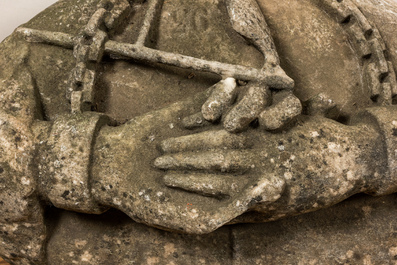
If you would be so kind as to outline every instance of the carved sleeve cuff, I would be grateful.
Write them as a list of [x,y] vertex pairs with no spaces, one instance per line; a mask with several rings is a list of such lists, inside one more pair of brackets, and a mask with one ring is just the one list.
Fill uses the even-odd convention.
[[377,129],[382,134],[384,145],[385,158],[378,156],[373,158],[379,160],[384,159],[384,162],[378,161],[378,163],[384,163],[384,175],[380,177],[374,176],[379,180],[375,184],[373,195],[385,195],[397,192],[397,106],[389,106],[385,107],[376,107],[367,109],[354,119],[367,119],[367,121],[376,125]]
[[107,124],[108,120],[106,116],[97,113],[89,112],[72,115],[65,115],[60,117],[54,122],[49,136],[47,140],[40,143],[38,156],[39,178],[41,193],[49,199],[56,207],[79,212],[98,214],[104,212],[106,208],[99,206],[93,199],[91,195],[90,186],[92,150],[96,135],[102,126]]

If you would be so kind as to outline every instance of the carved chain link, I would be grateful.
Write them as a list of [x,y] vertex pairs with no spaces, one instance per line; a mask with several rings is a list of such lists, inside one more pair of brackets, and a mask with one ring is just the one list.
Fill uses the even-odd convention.
[[340,23],[351,38],[353,47],[362,60],[363,68],[364,84],[371,93],[371,99],[381,105],[388,105],[392,104],[392,98],[397,95],[397,85],[395,72],[392,62],[386,59],[386,45],[379,31],[374,24],[367,20],[363,13],[360,10],[351,0],[323,0],[327,12],[334,16],[338,23]]
[[71,102],[71,109],[72,113],[78,113],[87,110],[91,110],[94,100],[94,89],[96,78],[97,65],[102,59],[105,49],[105,44],[108,39],[108,31],[116,27],[130,6],[127,1],[117,1],[117,5],[114,1],[106,0],[102,0],[98,5],[98,9],[91,17],[86,25],[74,40],[73,54],[76,59],[76,66],[72,71],[67,84],[67,95]]

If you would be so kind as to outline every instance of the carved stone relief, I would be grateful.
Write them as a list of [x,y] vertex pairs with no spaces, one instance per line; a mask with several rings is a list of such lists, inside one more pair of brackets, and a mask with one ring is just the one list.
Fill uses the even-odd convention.
[[[0,255],[13,264],[249,264],[325,264],[393,264],[397,256],[397,242],[395,221],[396,163],[397,109],[392,105],[397,91],[393,31],[383,25],[397,20],[394,3],[381,4],[370,1],[331,0],[279,1],[267,0],[154,0],[142,1],[112,0],[61,0],[18,29],[0,45],[0,105]],[[379,9],[389,15],[380,18]]]

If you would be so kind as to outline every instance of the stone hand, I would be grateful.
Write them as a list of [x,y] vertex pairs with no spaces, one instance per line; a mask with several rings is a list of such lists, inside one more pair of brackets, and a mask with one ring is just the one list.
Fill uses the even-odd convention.
[[230,206],[235,208],[234,213],[241,213],[260,203],[270,203],[278,199],[283,191],[284,183],[283,177],[276,176],[271,168],[263,164],[261,152],[264,148],[257,145],[253,148],[253,141],[261,137],[254,131],[248,132],[244,135],[236,135],[223,130],[209,131],[197,134],[164,140],[161,144],[161,150],[167,154],[156,159],[154,163],[156,167],[169,171],[164,177],[164,182],[166,186],[220,199],[231,200]]
[[[167,182],[163,177],[163,171],[153,167],[153,161],[162,154],[157,150],[162,140],[175,136],[181,136],[191,132],[177,126],[178,118],[188,112],[193,113],[200,106],[199,102],[205,99],[203,94],[202,99],[196,98],[190,102],[177,103],[167,108],[138,117],[118,127],[105,126],[100,131],[94,146],[91,188],[91,193],[99,205],[118,209],[130,216],[133,220],[169,230],[175,230],[190,233],[208,233],[229,222],[246,211],[254,204],[274,202],[280,195],[283,188],[283,180],[270,174],[257,175],[253,174],[251,178],[232,176],[234,167],[225,166],[225,172],[214,170],[212,175],[198,174],[192,176],[193,180],[202,177],[214,180],[213,184],[218,186],[230,184],[230,191],[223,190],[214,196],[205,196],[180,189],[171,189],[166,186]],[[231,144],[239,142],[240,136],[219,131],[219,137],[231,137]],[[254,153],[250,154],[251,150],[234,150],[240,154],[236,158],[244,154],[255,159]],[[245,165],[241,165],[241,171],[237,170],[236,173],[243,173]],[[206,195],[210,195],[212,189],[208,187]]]
[[155,160],[155,166],[168,171],[163,179],[166,186],[191,193],[218,198],[227,202],[228,207],[236,207],[236,217],[243,209],[257,212],[257,216],[250,214],[248,219],[242,216],[232,222],[270,221],[283,217],[312,211],[332,205],[360,192],[377,193],[388,185],[382,180],[384,156],[380,155],[383,151],[381,135],[372,126],[361,124],[354,126],[346,126],[329,119],[318,117],[302,117],[298,126],[283,134],[275,134],[252,129],[239,134],[232,134],[225,131],[210,131],[166,140],[161,143],[161,150],[166,153]]
[[[298,98],[293,95],[291,91],[280,91],[272,93],[268,86],[265,82],[257,81],[251,81],[244,86],[238,87],[234,78],[226,78],[213,86],[212,91],[206,102],[202,105],[201,112],[185,118],[183,122],[186,128],[193,128],[215,122],[221,119],[225,130],[232,132],[238,132],[247,129],[250,123],[258,118],[260,126],[265,130],[275,130],[280,128],[301,113],[302,107]],[[280,67],[280,71],[287,77]],[[237,97],[241,98],[235,103]],[[270,70],[276,71],[276,67]]]
[[[267,79],[262,79],[258,76],[255,81],[250,81],[245,87],[239,101],[232,108],[232,105],[237,95],[236,80],[230,76],[213,86],[213,92],[202,107],[201,113],[186,118],[184,122],[187,128],[192,127],[201,126],[209,122],[217,122],[222,116],[224,128],[230,132],[237,132],[245,130],[251,122],[258,118],[261,126],[266,130],[275,130],[280,128],[301,113],[302,107],[300,101],[293,95],[291,91],[294,86],[294,80],[291,79],[280,66],[280,62],[269,28],[261,11],[255,0],[226,0],[226,5],[231,25],[234,30],[254,45],[264,55],[264,64],[260,72],[272,77]],[[289,90],[289,92],[284,92],[272,99],[270,88]]]

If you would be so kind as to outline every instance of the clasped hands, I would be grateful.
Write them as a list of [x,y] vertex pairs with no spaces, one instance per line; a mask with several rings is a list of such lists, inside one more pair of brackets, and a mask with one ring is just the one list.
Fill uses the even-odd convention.
[[192,129],[196,127],[210,126],[222,118],[223,130],[211,130],[191,135],[168,139],[161,142],[160,149],[165,154],[154,161],[154,166],[167,172],[163,179],[164,183],[167,187],[174,188],[187,192],[229,201],[229,206],[225,208],[224,216],[227,216],[229,220],[259,205],[269,204],[280,198],[285,185],[284,178],[277,176],[272,167],[262,139],[265,135],[260,131],[251,129],[243,133],[237,133],[247,129],[252,121],[258,118],[263,130],[273,130],[278,129],[300,114],[302,108],[299,100],[289,91],[275,93],[272,106],[268,107],[272,100],[270,89],[265,84],[258,82],[250,82],[243,87],[245,91],[238,103],[234,104],[238,91],[236,80],[232,78],[225,78],[213,86],[210,95],[202,106],[201,111],[182,120],[183,127]]
[[203,95],[184,102],[176,103],[167,108],[138,117],[121,126],[102,128],[96,141],[94,155],[92,193],[99,204],[120,209],[136,221],[170,230],[175,230],[191,233],[209,233],[249,211],[253,211],[264,215],[249,221],[266,221],[319,209],[332,205],[358,192],[364,192],[371,187],[372,178],[379,169],[372,156],[377,153],[373,149],[382,147],[382,138],[376,130],[367,124],[356,126],[347,126],[323,117],[299,116],[299,122],[284,131],[275,133],[259,128],[250,127],[239,133],[228,132],[220,125],[211,125],[208,130],[200,128],[198,134],[175,125],[179,117],[183,120],[185,113],[194,113],[208,98]]
[[[262,111],[259,115],[259,128],[247,128],[248,123],[236,123],[245,119],[234,119],[229,117],[243,117],[244,112],[235,111],[243,107],[250,110],[250,105],[240,103],[247,99],[253,99],[252,93],[261,93],[256,84],[250,84],[245,98],[227,113],[223,122],[224,128],[200,132],[195,134],[167,139],[161,142],[160,149],[163,155],[155,159],[154,166],[167,172],[162,179],[166,186],[183,192],[216,198],[225,205],[217,209],[225,219],[229,221],[248,211],[260,212],[260,217],[255,219],[264,221],[275,220],[282,217],[311,211],[330,206],[358,192],[371,192],[371,185],[366,180],[366,176],[372,176],[377,169],[377,165],[371,165],[373,150],[381,146],[377,132],[368,125],[347,126],[321,116],[312,117],[302,116],[295,126],[278,133],[268,132],[270,128],[260,123],[270,124],[269,112],[276,113],[273,129],[278,129],[297,116],[301,109],[301,105],[293,95],[286,92],[278,92],[274,105]],[[201,107],[204,118],[211,113],[215,120],[220,118],[222,111],[228,107],[224,95],[218,91],[223,89],[216,86],[211,95]],[[227,87],[222,91],[228,91],[228,86],[232,86],[233,82],[227,79],[218,84]],[[254,101],[253,111],[245,113],[255,118],[258,112]],[[238,130],[230,129],[229,124],[237,125]],[[182,123],[186,126],[191,124],[184,119]],[[233,133],[244,128],[243,132]],[[295,110],[287,109],[291,105]]]
[[273,105],[269,107],[272,97],[269,87],[262,82],[250,82],[244,86],[245,92],[237,104],[233,104],[238,94],[237,81],[233,78],[225,78],[213,86],[210,95],[203,105],[200,112],[183,119],[182,123],[184,127],[191,129],[197,127],[208,126],[222,119],[224,130],[213,130],[191,135],[168,139],[163,141],[160,148],[165,155],[156,159],[154,164],[158,169],[169,170],[164,179],[165,185],[206,196],[214,197],[219,199],[230,198],[238,198],[237,205],[245,211],[256,204],[273,202],[279,198],[284,186],[284,182],[282,178],[274,176],[268,164],[264,169],[263,152],[266,148],[260,139],[264,136],[259,132],[252,129],[245,133],[235,134],[243,130],[247,130],[250,123],[258,117],[262,130],[275,130],[280,128],[300,114],[302,109],[300,101],[290,91],[277,92],[273,98]]

